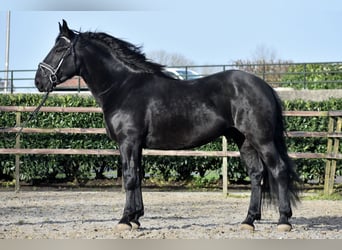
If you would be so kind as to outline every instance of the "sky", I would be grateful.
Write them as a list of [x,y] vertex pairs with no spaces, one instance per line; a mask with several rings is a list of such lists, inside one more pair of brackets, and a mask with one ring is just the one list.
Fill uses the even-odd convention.
[[82,0],[3,0],[0,6],[0,71],[5,68],[6,17],[8,9],[11,13],[10,46],[9,68],[14,70],[23,69],[36,69],[39,62],[42,61],[52,47],[58,32],[58,23],[65,19],[70,28],[80,31],[101,31],[143,47],[143,51],[147,54],[152,51],[163,50],[169,53],[178,53],[193,61],[196,65],[213,64],[229,64],[240,59],[244,60],[251,59],[259,46],[267,48],[276,53],[277,59],[290,60],[297,62],[329,62],[342,60],[342,0],[288,0],[284,1],[264,0],[164,0],[101,0],[92,1]]

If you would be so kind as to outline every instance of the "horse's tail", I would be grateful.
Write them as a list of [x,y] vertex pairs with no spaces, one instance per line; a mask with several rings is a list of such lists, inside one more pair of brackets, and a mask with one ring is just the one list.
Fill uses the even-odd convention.
[[[273,95],[275,100],[276,118],[276,122],[274,140],[275,146],[281,158],[286,166],[287,175],[286,175],[288,186],[288,195],[291,202],[294,206],[297,203],[295,202],[300,200],[298,195],[301,188],[301,180],[296,172],[294,163],[289,157],[287,148],[286,143],[286,139],[284,134],[286,131],[285,127],[285,123],[282,111],[283,110],[281,100],[277,94],[273,89]],[[265,171],[263,181],[263,192],[266,197],[271,198],[275,198],[279,201],[278,192],[278,186],[273,177],[269,171]]]

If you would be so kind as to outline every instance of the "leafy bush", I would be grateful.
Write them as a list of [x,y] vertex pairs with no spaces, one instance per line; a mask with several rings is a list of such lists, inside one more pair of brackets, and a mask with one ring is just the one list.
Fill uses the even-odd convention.
[[338,89],[342,88],[342,73],[341,75],[342,66],[339,64],[333,64],[298,64],[290,65],[287,70],[286,74],[283,75],[280,81],[283,87],[292,87],[296,89]]
[[[105,171],[114,171],[119,170],[120,164],[119,156],[83,155],[24,155],[20,157],[21,163],[21,180],[36,183],[50,183],[60,181],[72,181],[76,179],[82,184],[90,178],[102,178]],[[178,181],[191,179],[194,175],[203,177],[209,172],[221,170],[222,159],[218,157],[170,157],[150,156],[143,159],[146,174],[154,178],[158,178],[162,180]],[[22,134],[21,139],[21,148],[28,148],[114,149],[118,149],[118,145],[103,134],[99,135],[79,134]],[[103,116],[101,113],[49,113],[41,112],[27,127],[53,128],[75,127],[84,128],[104,128]],[[287,131],[327,131],[328,119],[323,117],[286,117]],[[312,152],[325,153],[327,142],[326,138],[288,138],[287,142],[290,152]],[[52,95],[44,106],[81,107],[92,107],[97,106],[93,97],[89,96],[65,95]],[[315,159],[300,159],[295,161],[299,172],[304,180],[323,179],[324,174],[325,160]],[[285,110],[342,110],[342,101],[338,99],[331,99],[328,101],[320,102],[284,101]],[[41,100],[42,96],[37,94],[19,94],[15,95],[1,95],[0,106],[37,106]],[[232,181],[241,181],[247,178],[246,171],[239,158],[228,158],[228,178]],[[0,155],[0,178],[13,178],[15,155]],[[1,112],[0,127],[15,127],[15,116],[14,112]],[[15,144],[15,134],[0,134],[0,148],[13,148]],[[210,151],[222,149],[221,138],[196,149]],[[227,145],[229,151],[237,150],[236,146],[231,143]],[[339,160],[337,171],[338,176],[342,174],[342,168]],[[22,113],[22,122],[28,118],[29,113]]]
[[[309,131],[326,132],[328,127],[328,117],[286,117],[287,131]],[[328,101],[317,102],[300,100],[294,101],[284,101],[284,110],[299,110],[314,111],[337,110],[342,110],[342,103],[341,99],[335,99],[333,98]],[[317,180],[321,182],[324,180],[325,159],[297,159],[295,162],[299,173],[304,181],[313,180]],[[303,152],[326,153],[327,147],[327,138],[287,138],[287,145],[290,152]],[[342,175],[342,171],[341,160],[337,164],[337,175]],[[340,151],[342,147],[340,146]]]

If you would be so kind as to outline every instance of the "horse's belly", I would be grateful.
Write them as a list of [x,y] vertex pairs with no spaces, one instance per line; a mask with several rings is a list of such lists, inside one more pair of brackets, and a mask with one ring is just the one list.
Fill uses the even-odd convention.
[[157,149],[171,150],[180,149],[185,149],[200,146],[209,142],[224,134],[225,129],[226,125],[222,120],[216,119],[209,122],[201,123],[191,123],[183,121],[175,122],[171,122],[168,124],[157,126],[151,129],[146,138],[145,144],[146,148]]

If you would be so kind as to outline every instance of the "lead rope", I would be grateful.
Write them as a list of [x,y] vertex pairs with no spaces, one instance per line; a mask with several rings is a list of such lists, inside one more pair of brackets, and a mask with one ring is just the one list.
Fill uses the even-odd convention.
[[16,135],[15,139],[16,138],[20,135],[21,135],[24,128],[28,123],[29,122],[35,117],[37,116],[37,114],[46,101],[49,95],[50,91],[47,91],[43,98],[41,102],[36,108],[30,115],[28,119],[21,125],[20,124],[20,128],[19,130],[16,134]]

